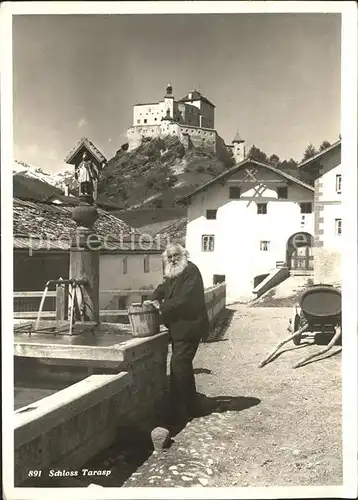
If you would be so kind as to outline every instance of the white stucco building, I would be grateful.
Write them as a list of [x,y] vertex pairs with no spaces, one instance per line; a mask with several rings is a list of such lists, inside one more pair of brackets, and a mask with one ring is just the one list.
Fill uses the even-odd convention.
[[227,281],[227,302],[244,301],[252,298],[252,291],[258,282],[275,268],[287,266],[293,274],[312,274],[313,270],[312,250],[314,226],[313,204],[314,198],[314,187],[287,174],[269,165],[247,159],[203,185],[182,199],[187,205],[188,221],[186,239],[186,245],[192,261],[198,265],[203,276],[205,286],[207,287],[218,281]]
[[138,147],[144,138],[161,138],[167,136],[175,136],[180,140],[186,149],[193,147],[205,147],[211,149],[220,159],[227,156],[228,151],[232,153],[235,162],[243,161],[245,154],[245,142],[238,133],[230,145],[226,145],[215,128],[215,105],[195,89],[177,101],[174,96],[172,85],[168,83],[163,100],[156,102],[134,104],[133,109],[133,124],[126,131],[129,152]]
[[105,251],[101,252],[100,259],[99,285],[100,287],[100,309],[124,309],[133,302],[141,302],[147,298],[150,298],[151,291],[161,283],[163,278],[163,267],[161,254],[163,250],[152,249],[145,251],[136,248],[132,250]]
[[133,127],[147,125],[159,125],[162,119],[168,116],[176,122],[187,125],[209,129],[214,129],[214,114],[215,106],[209,100],[196,90],[190,92],[185,96],[179,100],[175,100],[171,84],[168,84],[165,95],[163,100],[158,102],[135,104],[133,107]]
[[342,207],[341,203],[343,190],[342,177],[341,150],[341,139],[323,151],[302,163],[298,167],[302,178],[313,185],[315,190],[314,203],[315,228],[314,233],[314,278],[316,283],[333,283],[341,280],[341,270],[340,270],[342,246]]

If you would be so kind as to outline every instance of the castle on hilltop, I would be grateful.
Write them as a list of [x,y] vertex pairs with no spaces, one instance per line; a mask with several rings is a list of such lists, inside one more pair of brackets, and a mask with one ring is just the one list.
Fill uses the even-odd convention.
[[137,104],[133,106],[133,126],[127,130],[128,150],[132,150],[139,146],[143,138],[152,137],[177,136],[186,149],[205,146],[215,152],[219,158],[225,156],[231,150],[236,163],[245,159],[245,141],[237,133],[231,145],[226,145],[215,129],[215,106],[197,90],[190,92],[180,100],[175,100],[171,83],[166,86],[166,92],[163,100],[156,103]]

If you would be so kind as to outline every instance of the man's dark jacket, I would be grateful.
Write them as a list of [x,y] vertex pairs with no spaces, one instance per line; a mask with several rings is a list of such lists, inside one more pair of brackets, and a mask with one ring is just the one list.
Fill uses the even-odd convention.
[[187,266],[181,274],[176,277],[171,279],[167,278],[164,282],[155,289],[152,296],[152,300],[162,301],[160,309],[164,325],[168,327],[171,339],[175,341],[198,341],[207,339],[209,328],[209,324],[205,302],[203,281],[199,270],[196,265],[189,261]]

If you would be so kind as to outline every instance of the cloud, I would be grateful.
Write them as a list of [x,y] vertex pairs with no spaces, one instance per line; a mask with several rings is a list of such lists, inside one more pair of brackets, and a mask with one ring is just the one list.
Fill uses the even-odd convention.
[[26,148],[26,154],[31,155],[29,156],[34,156],[38,154],[39,152],[39,146],[37,144],[33,143],[34,144],[29,144]]
[[55,150],[53,149],[51,149],[48,154],[49,158],[52,160],[58,160],[58,156]]
[[81,118],[78,122],[77,124],[77,128],[80,129],[86,126],[87,124],[87,122],[85,118]]

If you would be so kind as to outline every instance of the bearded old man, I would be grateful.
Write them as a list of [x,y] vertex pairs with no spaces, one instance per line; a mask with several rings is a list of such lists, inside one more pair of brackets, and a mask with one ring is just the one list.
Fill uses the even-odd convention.
[[192,363],[201,339],[207,338],[209,328],[209,324],[205,302],[203,280],[200,272],[196,265],[188,260],[188,253],[180,244],[170,244],[163,253],[164,269],[164,282],[157,287],[152,296],[152,301],[144,301],[152,303],[160,310],[164,325],[168,327],[172,350],[170,366],[170,400],[172,416],[181,421],[187,421],[197,414],[198,407],[194,372]]

